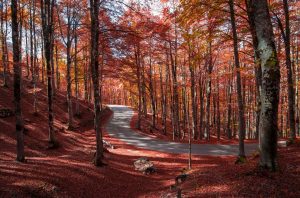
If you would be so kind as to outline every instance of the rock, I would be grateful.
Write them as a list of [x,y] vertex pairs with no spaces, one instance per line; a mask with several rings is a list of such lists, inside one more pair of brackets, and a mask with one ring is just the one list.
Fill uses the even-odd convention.
[[105,148],[115,149],[113,148],[115,148],[110,142],[103,140],[103,144]]
[[155,169],[154,164],[145,157],[140,157],[142,158],[137,159],[134,163],[135,170],[142,172],[145,174],[150,174],[156,172],[156,167]]
[[4,109],[0,109],[0,118],[5,118],[9,117],[14,116],[14,112],[10,109],[6,108],[2,108]]
[[277,142],[278,147],[287,147],[289,144],[289,142],[285,140],[282,140]]

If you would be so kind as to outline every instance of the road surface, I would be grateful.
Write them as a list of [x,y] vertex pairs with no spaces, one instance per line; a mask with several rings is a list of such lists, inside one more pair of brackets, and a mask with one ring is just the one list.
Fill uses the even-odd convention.
[[[181,143],[169,142],[157,139],[135,132],[130,126],[130,122],[134,112],[133,110],[126,106],[118,105],[107,105],[114,112],[113,116],[109,122],[106,127],[109,135],[118,139],[128,144],[133,145],[140,148],[157,151],[170,153],[183,154],[189,152],[189,145],[185,143]],[[221,156],[234,155],[238,155],[238,145],[207,144],[192,144],[192,154],[199,155]],[[245,144],[245,150],[247,156],[257,149],[257,144]]]

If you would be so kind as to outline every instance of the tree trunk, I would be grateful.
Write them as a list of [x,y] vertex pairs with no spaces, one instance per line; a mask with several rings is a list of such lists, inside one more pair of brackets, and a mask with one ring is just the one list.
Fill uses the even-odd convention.
[[18,13],[18,7],[17,0],[12,0],[11,3],[11,8],[12,26],[12,30],[13,52],[14,74],[14,92],[15,114],[16,120],[17,152],[17,161],[22,162],[26,161],[25,160],[24,150],[24,146],[23,129],[24,129],[23,124],[22,114],[21,107],[21,63],[20,51],[21,49],[19,43],[19,29],[17,13]]
[[90,6],[91,28],[91,57],[91,67],[92,77],[94,92],[94,126],[96,134],[96,152],[94,160],[94,164],[95,166],[99,166],[103,165],[102,158],[103,160],[103,148],[102,131],[100,125],[100,97],[101,97],[99,93],[99,72],[98,74],[99,68],[99,18],[98,20],[99,12],[99,0],[90,0]]
[[[34,113],[37,113],[37,100],[36,89],[37,75],[39,72],[39,70],[37,68],[37,43],[36,39],[34,39],[33,46],[34,50],[33,55],[34,53],[33,66],[33,78],[34,96],[34,100],[33,104],[34,108]],[[33,0],[33,27],[32,25],[33,31],[33,37],[36,38],[36,28],[35,24],[36,10],[36,2],[37,1]]]
[[191,92],[192,108],[193,132],[193,138],[195,141],[198,137],[198,130],[197,125],[198,127],[197,116],[198,110],[197,105],[197,101],[195,85],[195,65],[192,64],[192,55],[190,43],[189,44],[189,68],[191,79]]
[[262,105],[260,117],[259,132],[260,130],[260,166],[264,167],[268,169],[275,170],[277,165],[276,159],[277,155],[277,139],[278,125],[277,127],[278,113],[279,90],[280,74],[279,63],[278,61],[274,39],[274,36],[268,6],[268,2],[265,0],[249,0],[254,17],[255,29],[258,41],[258,48],[255,50],[259,51],[259,57],[261,61],[262,77],[262,82],[261,99]]
[[219,97],[220,99],[219,88],[219,78],[217,75],[217,86],[216,84],[217,88],[217,137],[218,141],[220,140],[221,130],[220,132],[221,124],[220,109],[220,102]]
[[245,0],[247,11],[247,13],[249,20],[248,19],[251,34],[252,36],[252,40],[254,51],[255,74],[256,94],[256,122],[255,139],[258,139],[259,137],[259,124],[260,120],[261,102],[260,98],[261,99],[260,95],[261,89],[261,83],[262,73],[260,60],[259,56],[258,45],[258,39],[256,33],[254,19],[254,14],[253,10],[250,5],[252,0]]
[[60,87],[60,80],[59,65],[59,61],[58,48],[56,44],[55,47],[55,54],[56,62],[55,60],[56,64],[56,87],[59,91]]
[[142,88],[141,71],[140,56],[140,52],[139,43],[136,47],[135,52],[135,56],[136,66],[137,78],[138,94],[138,116],[137,129],[141,129],[141,124],[142,108]]
[[170,42],[170,55],[171,65],[172,81],[173,99],[172,103],[173,119],[172,117],[173,123],[173,130],[174,136],[176,136],[180,138],[180,132],[179,115],[179,103],[178,88],[177,75],[177,71],[176,56],[176,51],[175,54],[175,58],[173,58],[172,51],[172,46]]
[[[200,76],[198,82],[199,80],[199,93],[200,107],[199,124],[199,139],[202,140],[203,136],[203,126],[204,110],[204,90],[203,92],[204,88],[203,78],[204,77]],[[201,74],[199,71],[200,75],[201,75]],[[199,70],[200,71],[200,67]]]
[[[227,127],[226,132],[227,130],[227,135],[228,139],[231,139],[232,137],[231,123],[232,123],[231,119],[232,115],[232,81],[233,75],[231,75],[229,81],[229,85],[227,89],[227,104],[228,102],[227,107]],[[231,71],[231,62],[229,65],[229,71]]]
[[[154,92],[155,92],[154,87],[154,82],[152,72],[153,74],[152,57],[152,53],[151,48],[150,46],[149,58],[150,58],[149,67],[150,65],[149,70],[149,81],[150,79],[149,83],[150,95],[151,100],[152,116],[152,128],[153,130],[156,129],[156,119],[155,121],[156,117],[156,106]],[[150,45],[151,45],[151,39],[150,41]]]
[[87,102],[88,100],[88,80],[89,82],[88,74],[89,76],[88,67],[88,62],[87,53],[85,49],[84,54],[85,58],[84,59],[84,98]]
[[238,107],[239,119],[239,157],[245,157],[244,145],[245,131],[245,126],[244,109],[242,93],[241,81],[240,70],[239,54],[238,49],[238,41],[236,28],[235,17],[234,4],[233,0],[229,0],[230,11],[231,21],[232,30],[234,47],[234,55],[236,71],[236,76],[237,96]]
[[79,90],[78,73],[78,68],[77,63],[78,65],[77,55],[78,51],[77,53],[77,39],[78,41],[77,32],[77,23],[74,28],[74,37],[75,49],[73,50],[75,50],[74,54],[75,52],[74,59],[74,70],[75,86],[75,92],[76,102],[75,113],[78,117],[80,115],[79,102]]
[[72,89],[71,70],[71,66],[72,62],[71,57],[72,36],[71,35],[71,22],[72,24],[71,17],[71,12],[69,7],[67,7],[67,40],[65,44],[66,44],[67,50],[67,57],[66,55],[67,61],[67,72],[66,76],[67,80],[67,98],[68,116],[68,129],[72,129],[73,125],[73,110],[72,105]]
[[53,61],[52,57],[53,55],[53,18],[54,0],[41,0],[41,14],[43,30],[44,48],[46,60],[47,76],[47,84],[48,106],[48,114],[49,136],[49,141],[50,147],[56,147],[57,143],[55,137],[54,129],[53,124],[53,102],[52,81],[52,72],[51,61]]
[[283,0],[284,9],[285,17],[285,34],[284,38],[285,48],[286,61],[287,71],[287,80],[288,86],[287,84],[288,90],[288,102],[289,122],[289,135],[290,139],[294,140],[296,139],[295,120],[295,96],[292,67],[291,57],[290,40],[290,32],[289,13],[289,7],[288,2],[287,0]]
[[211,42],[209,42],[208,51],[208,57],[207,72],[208,76],[207,79],[206,96],[207,100],[206,101],[206,119],[205,130],[206,140],[209,141],[210,139],[210,108],[211,90],[211,75],[213,67],[212,56],[212,46]]
[[[2,48],[2,56],[3,74],[3,85],[4,87],[8,87],[7,79],[8,67],[8,62],[6,52],[7,47],[6,46],[7,32],[7,28],[4,32],[4,3],[3,0],[1,0],[1,14],[2,12],[1,17],[1,38],[2,44],[1,42]],[[6,4],[5,6],[7,6]],[[7,21],[6,22],[7,24]]]

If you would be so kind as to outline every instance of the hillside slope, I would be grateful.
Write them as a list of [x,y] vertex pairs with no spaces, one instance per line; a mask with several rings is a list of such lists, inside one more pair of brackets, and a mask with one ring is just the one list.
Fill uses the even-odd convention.
[[[54,107],[56,136],[60,146],[58,149],[52,150],[47,149],[48,145],[47,140],[48,131],[47,122],[47,102],[46,89],[44,85],[38,85],[38,115],[33,115],[33,100],[32,87],[29,81],[23,80],[22,107],[25,129],[25,147],[26,163],[22,164],[15,161],[16,153],[15,128],[15,117],[0,118],[0,197],[99,197],[99,195],[107,197],[122,197],[135,196],[159,189],[167,188],[161,184],[162,180],[170,179],[170,176],[153,178],[142,175],[136,172],[132,166],[133,162],[136,158],[123,143],[115,141],[106,136],[104,138],[119,147],[112,152],[105,154],[105,161],[108,165],[101,168],[94,167],[92,163],[95,147],[95,137],[93,127],[93,120],[92,105],[84,102],[80,100],[80,106],[81,114],[80,118],[75,118],[75,124],[79,127],[74,131],[67,130],[67,113],[66,94],[62,92],[57,92],[54,101]],[[0,87],[0,108],[9,108],[13,110],[13,91],[12,86],[9,88]],[[107,109],[102,115],[102,122],[104,123],[109,119],[111,112]],[[8,83],[12,85],[12,80]]]

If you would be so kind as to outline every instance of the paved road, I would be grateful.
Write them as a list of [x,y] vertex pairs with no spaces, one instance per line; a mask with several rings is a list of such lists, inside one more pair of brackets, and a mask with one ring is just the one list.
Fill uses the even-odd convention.
[[[106,127],[109,135],[117,138],[129,144],[145,149],[178,154],[188,153],[189,144],[181,143],[169,142],[153,138],[140,134],[136,132],[130,128],[130,121],[134,113],[131,109],[125,106],[119,105],[108,105],[114,113],[112,118]],[[223,156],[228,155],[237,155],[238,151],[238,145],[223,145],[219,144],[215,145],[209,144],[192,144],[192,154],[201,155]],[[257,144],[245,144],[246,155],[250,154],[257,149]]]

